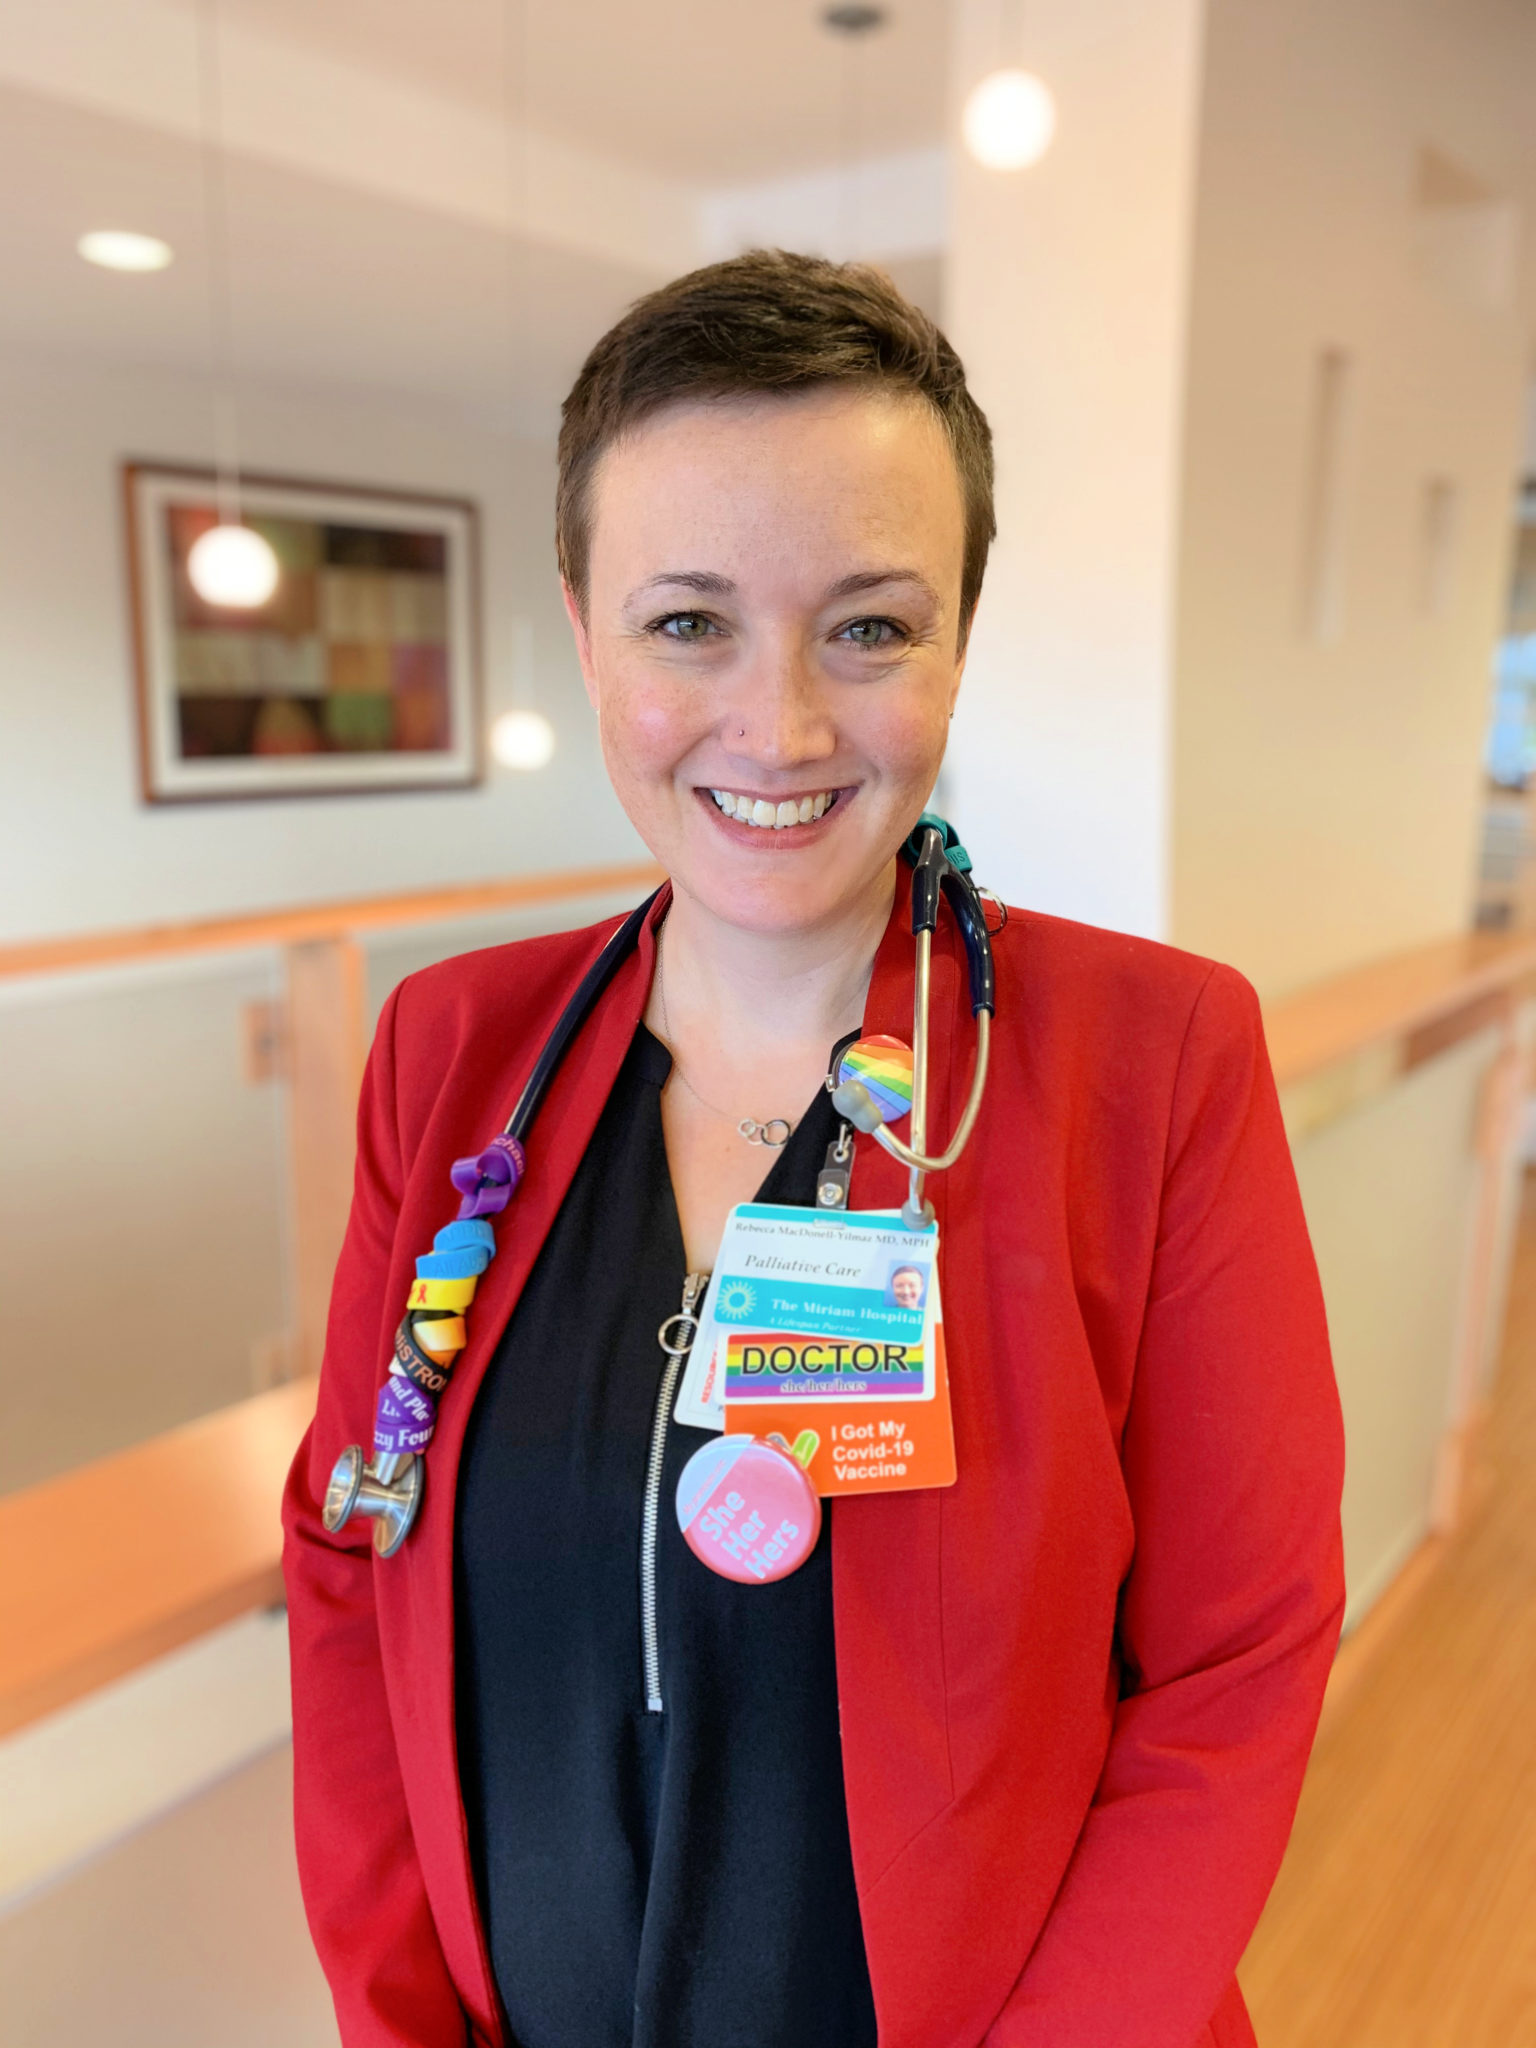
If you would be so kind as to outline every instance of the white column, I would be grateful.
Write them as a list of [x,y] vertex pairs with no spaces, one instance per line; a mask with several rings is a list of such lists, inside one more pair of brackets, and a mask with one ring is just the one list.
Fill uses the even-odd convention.
[[1039,72],[1056,96],[1059,129],[1049,154],[1024,172],[987,171],[955,145],[945,322],[997,437],[999,533],[983,594],[942,791],[985,882],[1019,904],[1146,934],[1167,933],[1170,729],[1181,414],[1204,0],[1028,0],[1019,10],[1021,47],[1004,53],[1001,0],[954,0],[954,133],[965,92],[1005,58]]

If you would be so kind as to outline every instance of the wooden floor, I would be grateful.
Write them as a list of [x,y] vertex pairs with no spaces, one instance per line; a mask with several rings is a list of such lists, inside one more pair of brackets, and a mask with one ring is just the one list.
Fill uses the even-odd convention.
[[1501,1372],[1490,1417],[1481,1434],[1466,1516],[1379,1647],[1324,1722],[1281,1877],[1240,1972],[1262,2048],[1536,2048],[1536,1185],[1528,1181]]

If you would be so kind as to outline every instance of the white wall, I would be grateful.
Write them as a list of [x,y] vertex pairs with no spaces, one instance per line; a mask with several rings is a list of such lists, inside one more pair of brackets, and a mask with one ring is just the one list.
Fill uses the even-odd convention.
[[[1051,83],[1060,113],[1056,142],[1039,166],[1018,175],[986,171],[956,152],[946,273],[946,324],[997,437],[999,534],[978,618],[946,775],[946,792],[981,875],[1015,902],[1157,936],[1167,925],[1168,756],[1180,418],[1203,0],[1043,0],[1023,11],[1024,56]],[[960,0],[955,8],[954,85],[960,95],[1001,59],[996,0]]]
[[1452,1382],[1469,1282],[1471,1220],[1481,1167],[1473,1148],[1479,1094],[1496,1047],[1491,1033],[1468,1039],[1336,1120],[1293,1141],[1293,1154],[1324,1291],[1345,1424],[1347,1459],[1343,1512],[1349,1626],[1369,1609],[1429,1531],[1437,1455],[1451,1414]]
[[536,698],[560,732],[555,762],[532,777],[494,769],[484,787],[468,791],[157,807],[139,801],[118,463],[127,456],[206,461],[210,412],[202,382],[155,371],[11,356],[0,363],[0,940],[173,919],[639,857],[643,852],[609,792],[558,597],[552,543],[553,460],[549,447],[514,441],[474,415],[428,410],[385,395],[247,391],[242,406],[245,461],[254,469],[466,495],[481,503],[488,715],[510,701],[518,619],[531,623]]
[[[1501,617],[1532,329],[1527,285],[1511,255],[1514,209],[1536,195],[1530,96],[1536,77],[1536,17],[1516,0],[1361,0],[1344,9],[1328,0],[1211,0],[1192,281],[1175,710],[1172,937],[1195,950],[1234,961],[1272,993],[1466,926],[1473,894],[1491,653]],[[1304,584],[1315,483],[1313,406],[1323,351],[1352,359],[1336,496],[1336,616],[1308,622]],[[1422,205],[1426,148],[1462,167],[1487,195],[1481,209]],[[1430,592],[1426,505],[1435,481],[1455,496],[1437,602]],[[1430,193],[1455,185],[1442,168],[1429,178]]]

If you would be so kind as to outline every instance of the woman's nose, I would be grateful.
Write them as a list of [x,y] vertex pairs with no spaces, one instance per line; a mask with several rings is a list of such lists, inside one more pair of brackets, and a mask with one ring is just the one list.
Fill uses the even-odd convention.
[[724,739],[728,751],[768,767],[781,767],[827,758],[836,750],[837,738],[822,680],[799,649],[778,648],[739,677],[726,715]]

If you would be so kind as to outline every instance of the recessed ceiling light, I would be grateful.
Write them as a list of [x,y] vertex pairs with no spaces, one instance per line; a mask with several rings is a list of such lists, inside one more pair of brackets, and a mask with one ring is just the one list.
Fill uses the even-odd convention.
[[150,272],[164,270],[173,260],[173,251],[167,243],[155,237],[134,232],[114,230],[99,230],[81,235],[76,249],[82,258],[98,266],[122,272]]

